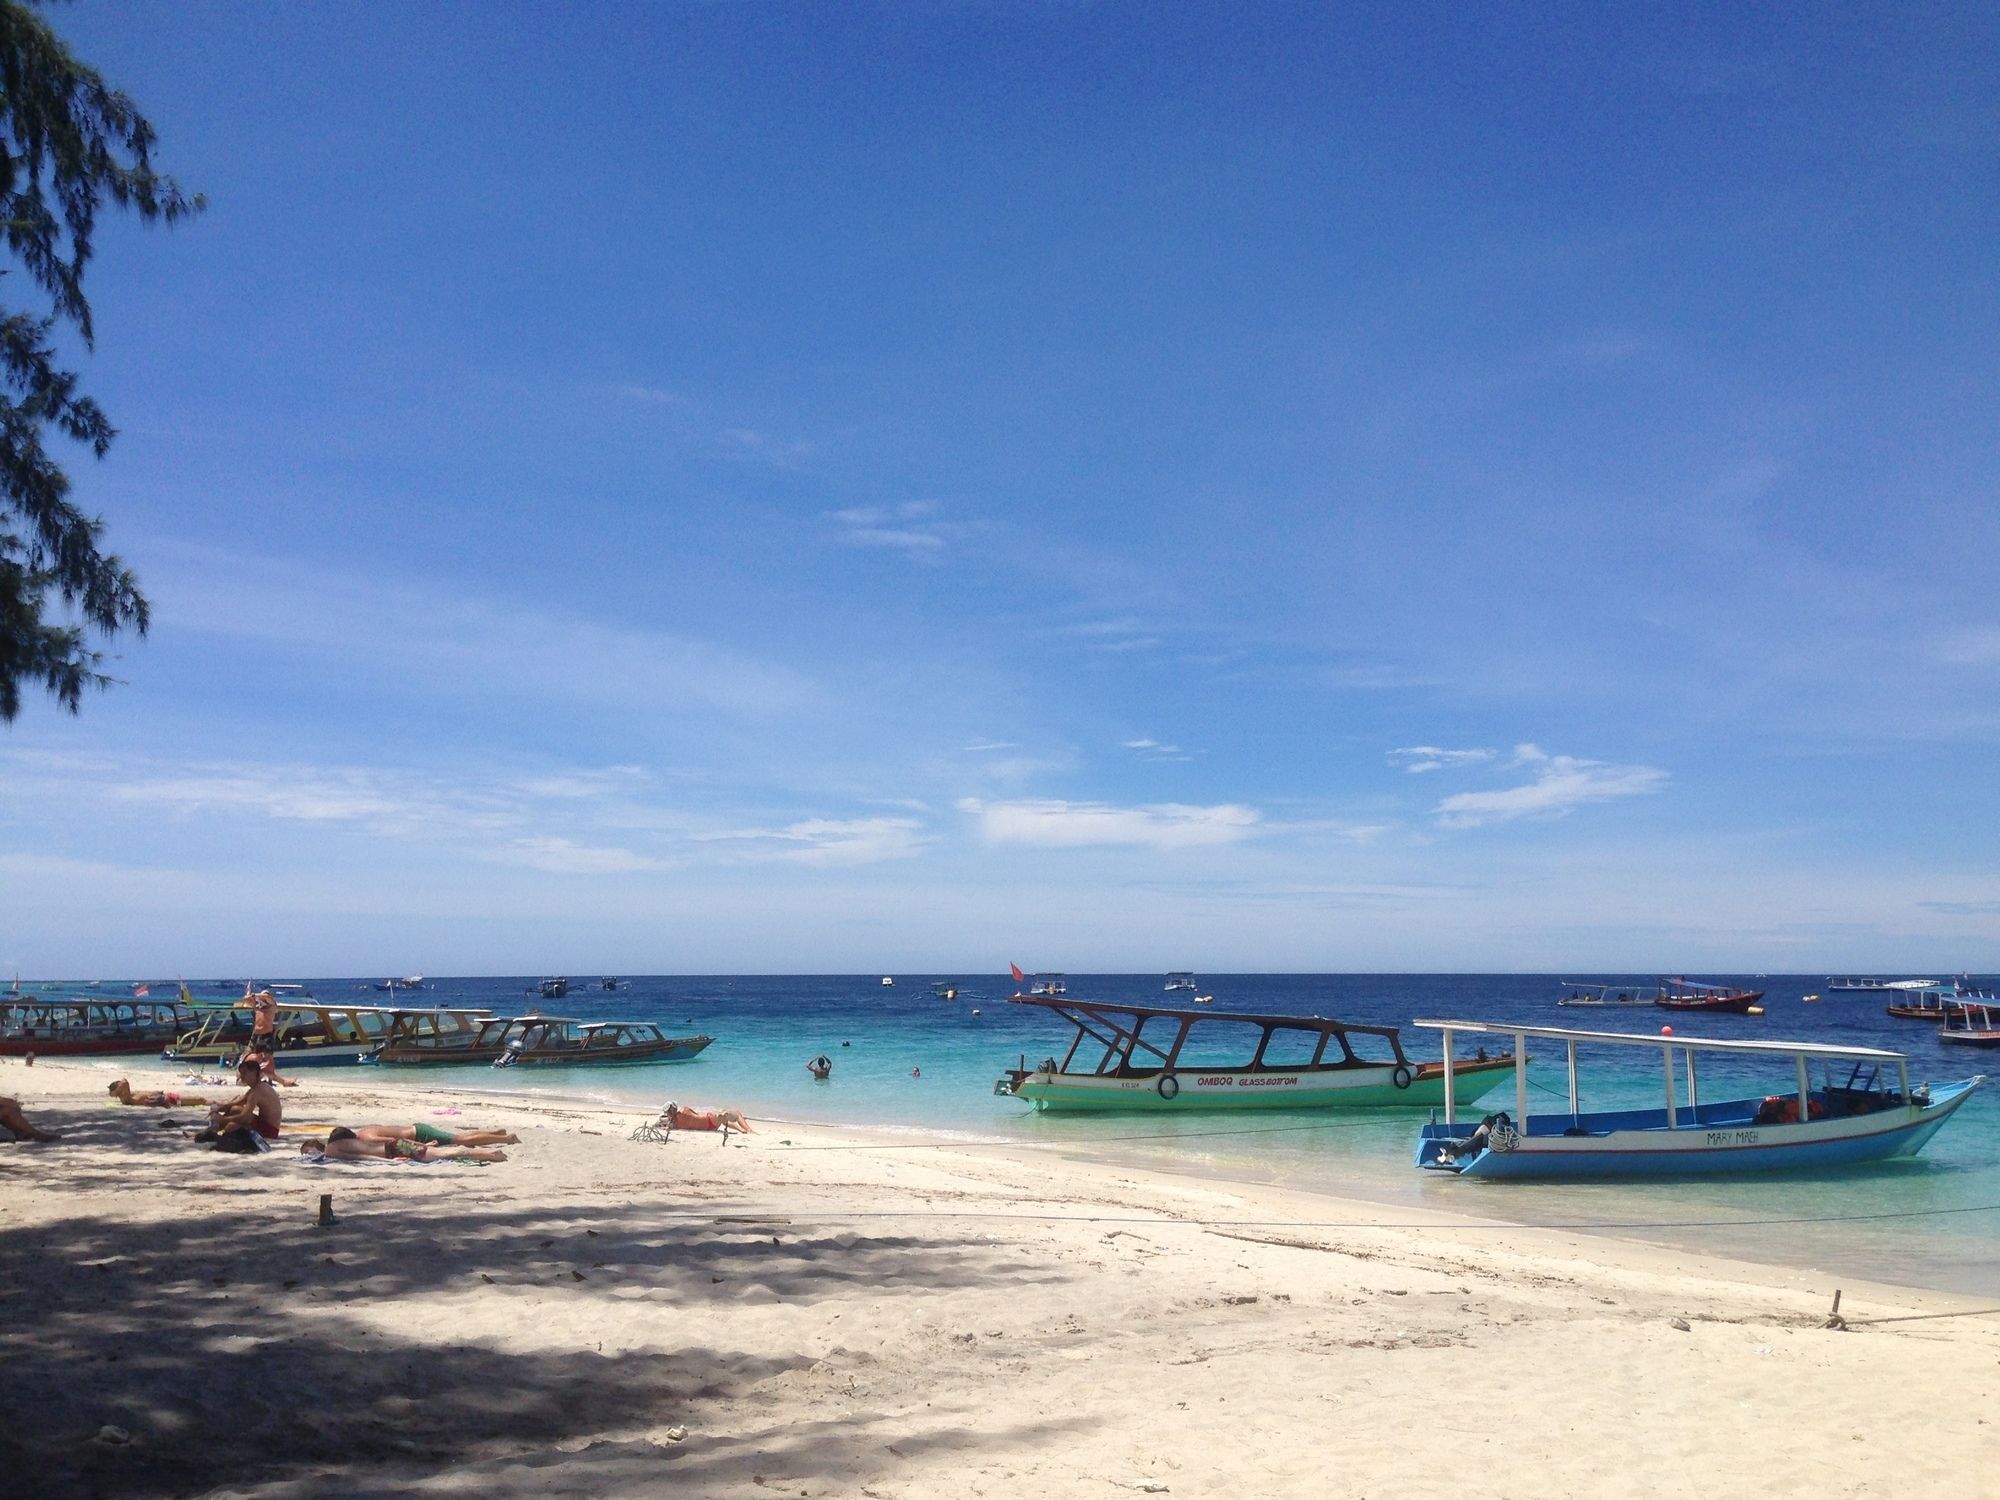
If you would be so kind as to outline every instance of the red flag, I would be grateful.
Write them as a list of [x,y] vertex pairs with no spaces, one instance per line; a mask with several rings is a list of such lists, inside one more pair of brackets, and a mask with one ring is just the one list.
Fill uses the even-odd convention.
[[1010,968],[1012,977],[1015,983],[1022,983],[1026,977],[1018,965],[1010,962]]
[[134,987],[133,991],[134,997],[144,997],[150,995],[150,986],[146,983],[140,983]]

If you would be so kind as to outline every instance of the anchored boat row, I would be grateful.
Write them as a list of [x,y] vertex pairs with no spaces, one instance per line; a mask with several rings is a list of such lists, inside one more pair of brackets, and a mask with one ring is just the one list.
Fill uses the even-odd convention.
[[[1442,1057],[1413,1064],[1397,1029],[1294,1016],[1135,1007],[1031,994],[1011,1001],[1055,1013],[1075,1029],[1065,1056],[1007,1070],[994,1092],[1023,1099],[1040,1111],[1287,1109],[1405,1105],[1434,1107],[1418,1141],[1417,1167],[1490,1179],[1551,1179],[1817,1169],[1916,1154],[1984,1081],[1983,1076],[1912,1088],[1905,1055],[1873,1047],[1637,1035],[1467,1021],[1417,1021],[1442,1033]],[[1578,1045],[1657,1049],[1663,1062],[1663,1107],[1585,1111],[1580,1102]],[[1780,1092],[1704,1102],[1699,1092],[1699,1057],[1718,1054],[1783,1059],[1793,1066]],[[1561,1044],[1568,1082],[1567,1111],[1530,1110],[1529,1041]],[[1465,1125],[1458,1114],[1509,1077],[1513,1080],[1513,1108]],[[1247,1060],[1217,1064],[1203,1043],[1231,1028],[1251,1045]],[[1468,1033],[1481,1039],[1470,1059],[1459,1055],[1455,1039]],[[1389,1056],[1362,1057],[1352,1044],[1367,1037]]]
[[[499,1066],[546,1064],[632,1064],[684,1061],[697,1055],[714,1040],[707,1035],[671,1036],[657,1022],[624,1020],[595,1022],[536,1014],[500,1018],[483,1009],[414,1009],[351,1005],[271,1005],[270,1051],[278,1068],[376,1063],[422,1065],[482,1063]],[[202,1065],[233,1062],[256,1040],[256,996],[227,1005],[194,1005],[182,1000],[39,999],[0,1002],[0,1055],[137,1055],[160,1052],[167,1060]]]

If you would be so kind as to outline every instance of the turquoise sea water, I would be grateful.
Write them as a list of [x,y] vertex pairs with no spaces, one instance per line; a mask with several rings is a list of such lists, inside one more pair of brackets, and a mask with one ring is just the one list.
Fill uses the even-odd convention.
[[[1919,1157],[1822,1176],[1553,1186],[1472,1182],[1413,1170],[1414,1135],[1425,1113],[1041,1116],[991,1090],[1003,1067],[1063,1051],[1069,1031],[1055,1016],[1005,1000],[1014,988],[1006,976],[872,976],[636,977],[616,993],[583,979],[563,1002],[540,1002],[530,978],[435,979],[420,1001],[514,1014],[538,1009],[583,1018],[639,1017],[718,1039],[696,1062],[635,1068],[397,1069],[398,1076],[467,1089],[575,1093],[652,1108],[665,1101],[740,1107],[755,1118],[897,1129],[1041,1146],[1144,1165],[1529,1223],[1611,1226],[1606,1232],[1839,1275],[2000,1297],[2000,1079],[1961,1110]],[[1995,1066],[1994,1054],[1946,1048],[1926,1024],[1887,1018],[1879,995],[1826,994],[1820,1004],[1802,1004],[1803,994],[1824,992],[1825,976],[1699,976],[1767,990],[1765,1016],[1687,1018],[1647,1008],[1558,1009],[1561,978],[1653,985],[1652,975],[1205,975],[1201,976],[1218,1009],[1310,1014],[1405,1027],[1418,1015],[1655,1034],[1664,1022],[1687,1035],[1860,1043],[1907,1052],[1913,1082],[1953,1079]],[[1660,1102],[1657,1056],[1621,1048],[1582,1053],[1585,1107]],[[1711,1058],[1702,1062],[1703,1098],[1777,1092],[1790,1087],[1789,1064]],[[1160,975],[1070,976],[1071,997],[1150,1005],[1170,1003]],[[1535,1106],[1565,1108],[1560,1054],[1531,1067]],[[320,1002],[387,1003],[351,979],[306,980]],[[1414,1058],[1437,1056],[1436,1033],[1405,1030],[1405,1047]],[[821,1051],[836,1062],[830,1082],[814,1083],[804,1063]],[[956,1002],[933,998],[932,980],[961,980]],[[1485,1107],[1512,1109],[1511,1074]]]

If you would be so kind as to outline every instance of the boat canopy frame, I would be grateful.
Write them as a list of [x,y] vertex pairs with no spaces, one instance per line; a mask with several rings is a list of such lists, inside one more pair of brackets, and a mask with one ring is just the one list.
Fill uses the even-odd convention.
[[[1008,1003],[1034,1006],[1055,1012],[1077,1029],[1057,1073],[1067,1075],[1086,1039],[1101,1043],[1105,1049],[1092,1070],[1093,1076],[1130,1076],[1151,1071],[1173,1071],[1194,1027],[1204,1023],[1240,1023],[1260,1027],[1261,1034],[1250,1063],[1215,1067],[1212,1071],[1262,1071],[1264,1057],[1274,1036],[1281,1031],[1299,1031],[1318,1036],[1310,1063],[1284,1065],[1281,1071],[1385,1065],[1358,1056],[1347,1038],[1353,1033],[1387,1040],[1397,1066],[1412,1067],[1401,1045],[1399,1028],[1337,1021],[1321,1017],[1134,1006],[1033,995],[1015,995]],[[1144,1038],[1146,1024],[1161,1019],[1173,1027],[1172,1040],[1163,1047]],[[1337,1042],[1343,1054],[1338,1062],[1325,1062],[1328,1045]],[[1134,1054],[1142,1052],[1159,1061],[1156,1068],[1134,1063]]]
[[0,1001],[0,1034],[16,1038],[32,1030],[53,1035],[72,1032],[112,1033],[151,1032],[161,1036],[176,1036],[191,1022],[189,1007],[173,998],[125,997],[35,997],[10,995]]
[[[1452,1086],[1455,1033],[1511,1037],[1515,1064],[1515,1129],[1525,1135],[1529,1121],[1528,1039],[1537,1038],[1564,1043],[1568,1093],[1568,1113],[1573,1120],[1580,1115],[1577,1044],[1652,1047],[1662,1052],[1667,1129],[1679,1129],[1679,1108],[1687,1109],[1691,1128],[1700,1127],[1697,1054],[1703,1051],[1788,1057],[1795,1061],[1798,1120],[1809,1119],[1811,1094],[1808,1061],[1847,1060],[1876,1063],[1875,1078],[1885,1062],[1895,1064],[1900,1097],[1909,1099],[1908,1055],[1880,1048],[1823,1043],[1790,1043],[1734,1038],[1702,1038],[1595,1031],[1516,1024],[1418,1018],[1412,1024],[1441,1031],[1445,1081],[1444,1123],[1457,1124]],[[1675,1052],[1683,1054],[1686,1081],[1684,1106],[1677,1100]]]

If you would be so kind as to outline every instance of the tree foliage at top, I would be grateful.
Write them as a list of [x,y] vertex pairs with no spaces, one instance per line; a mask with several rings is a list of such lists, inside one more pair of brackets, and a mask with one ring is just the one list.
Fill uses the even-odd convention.
[[70,325],[89,349],[95,334],[83,286],[98,209],[106,202],[150,220],[173,222],[204,206],[151,166],[156,134],[131,101],[74,57],[37,9],[16,0],[0,0],[0,221],[6,249],[48,301],[34,312],[0,305],[0,721],[18,715],[22,683],[41,683],[74,714],[85,687],[109,685],[101,653],[87,647],[85,631],[147,630],[150,608],[134,577],[116,556],[100,551],[101,520],[83,515],[71,501],[69,479],[43,444],[52,429],[103,456],[116,433],[97,403],[79,393],[76,374],[59,368],[51,340],[59,322]]

